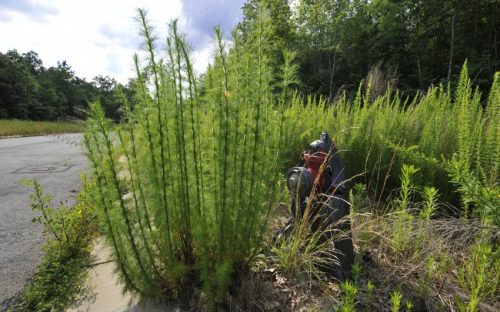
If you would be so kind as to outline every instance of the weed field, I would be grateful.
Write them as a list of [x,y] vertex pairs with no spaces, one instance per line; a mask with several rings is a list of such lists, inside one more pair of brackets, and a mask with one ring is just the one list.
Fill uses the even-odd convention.
[[[160,52],[155,34],[143,11],[138,12],[146,59],[135,56],[137,105],[124,103],[122,123],[115,128],[98,103],[93,104],[84,138],[95,182],[92,194],[107,241],[114,251],[114,257],[124,290],[143,298],[161,298],[178,302],[183,308],[195,310],[266,310],[411,311],[496,311],[499,307],[500,259],[498,245],[500,217],[499,177],[500,145],[499,117],[500,101],[500,77],[497,73],[488,95],[481,95],[471,84],[465,63],[458,85],[438,85],[412,98],[402,98],[396,90],[387,89],[384,96],[372,96],[371,81],[361,82],[356,96],[343,96],[333,102],[298,94],[294,91],[297,70],[294,53],[285,51],[280,73],[271,72],[265,52],[265,37],[269,21],[261,9],[258,20],[245,38],[235,31],[229,43],[217,29],[215,58],[202,79],[194,75],[188,44],[179,33],[175,22],[170,25],[166,51]],[[331,250],[335,238],[319,246],[317,238],[322,236],[306,226],[307,220],[294,227],[291,238],[277,243],[272,240],[273,232],[281,227],[291,201],[289,192],[284,185],[286,171],[298,162],[303,151],[323,130],[330,133],[346,169],[350,215],[356,258],[350,280],[338,284],[321,269],[327,261],[336,262]],[[317,196],[314,186],[308,198]]]

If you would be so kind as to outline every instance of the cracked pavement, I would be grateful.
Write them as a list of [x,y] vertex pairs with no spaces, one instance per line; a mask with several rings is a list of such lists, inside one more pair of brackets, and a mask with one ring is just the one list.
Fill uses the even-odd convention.
[[29,195],[31,190],[19,183],[24,179],[37,179],[46,193],[51,193],[53,197],[52,206],[58,206],[62,201],[70,205],[74,203],[75,195],[80,189],[80,173],[86,169],[87,162],[81,146],[82,134],[62,134],[58,135],[0,139],[0,310],[5,309],[11,298],[20,291],[32,275],[42,256],[40,247],[44,241],[42,233],[42,226],[31,221],[37,215],[31,209]]

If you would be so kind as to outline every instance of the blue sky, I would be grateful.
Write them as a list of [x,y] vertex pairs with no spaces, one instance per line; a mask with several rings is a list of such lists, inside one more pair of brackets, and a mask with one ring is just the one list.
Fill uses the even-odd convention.
[[11,49],[16,49],[21,53],[32,50],[38,53],[45,67],[55,66],[58,61],[66,60],[78,76],[85,78],[89,81],[96,75],[111,75],[121,82],[126,82],[128,78],[133,76],[132,54],[139,50],[140,40],[134,18],[138,7],[147,9],[149,18],[160,38],[164,40],[168,22],[175,18],[179,20],[179,28],[186,36],[192,47],[196,71],[202,72],[213,54],[213,27],[219,24],[226,34],[235,26],[242,16],[241,10],[244,0],[147,0],[140,1],[128,0],[89,0],[85,1],[67,0],[0,0],[0,52],[4,53]]

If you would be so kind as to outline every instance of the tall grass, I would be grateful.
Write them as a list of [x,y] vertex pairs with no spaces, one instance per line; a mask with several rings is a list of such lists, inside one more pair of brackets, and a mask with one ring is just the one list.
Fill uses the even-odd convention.
[[288,83],[293,80],[295,68],[288,59],[282,73],[283,94],[278,101],[270,92],[271,77],[263,51],[266,20],[262,17],[252,33],[252,41],[244,44],[237,33],[233,34],[232,45],[229,49],[219,29],[215,30],[217,50],[214,63],[208,70],[201,89],[194,74],[188,45],[179,33],[176,22],[170,23],[164,59],[157,50],[158,41],[144,11],[139,10],[138,17],[147,57],[144,67],[136,55],[138,105],[132,109],[126,105],[123,109],[126,117],[124,122],[112,131],[110,121],[105,119],[103,111],[99,104],[91,104],[91,116],[84,139],[97,186],[94,193],[108,241],[113,248],[118,270],[126,291],[145,297],[167,296],[184,299],[200,288],[210,308],[223,296],[233,276],[248,269],[251,261],[260,249],[269,214],[276,198],[277,164],[280,157],[285,107],[284,99],[288,97]]
[[[480,92],[472,89],[466,65],[464,65],[459,83],[455,89],[441,85],[429,89],[425,94],[421,94],[412,99],[401,99],[398,93],[388,90],[386,94],[374,99],[370,98],[370,87],[364,88],[361,83],[355,98],[350,100],[346,96],[329,106],[324,98],[295,97],[286,112],[286,141],[289,145],[283,153],[287,155],[284,166],[289,166],[298,160],[295,156],[323,129],[331,133],[340,151],[349,176],[363,173],[361,180],[372,194],[389,193],[398,187],[398,178],[403,163],[416,166],[420,171],[414,176],[414,183],[419,186],[434,186],[438,188],[442,199],[459,204],[456,191],[464,189],[463,185],[469,183],[456,176],[452,160],[459,162],[460,176],[473,176],[480,186],[498,194],[499,169],[500,123],[499,113],[500,97],[500,75],[496,75],[488,99],[482,104]],[[462,196],[461,202],[465,208],[464,215],[471,215],[469,209],[481,209],[477,203],[465,202]]]

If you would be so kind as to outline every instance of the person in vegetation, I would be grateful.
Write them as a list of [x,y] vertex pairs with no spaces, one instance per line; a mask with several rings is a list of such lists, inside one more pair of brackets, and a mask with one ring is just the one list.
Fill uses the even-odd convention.
[[347,201],[348,192],[345,183],[345,171],[335,145],[327,132],[323,132],[318,140],[313,141],[303,155],[301,163],[288,171],[288,187],[292,196],[291,216],[287,226],[290,230],[296,221],[302,220],[309,222],[312,233],[321,233],[317,244],[324,244],[333,238],[338,264],[332,259],[331,263],[321,268],[341,281],[351,278],[351,269],[354,259],[353,245],[350,232],[349,211],[349,205]]

